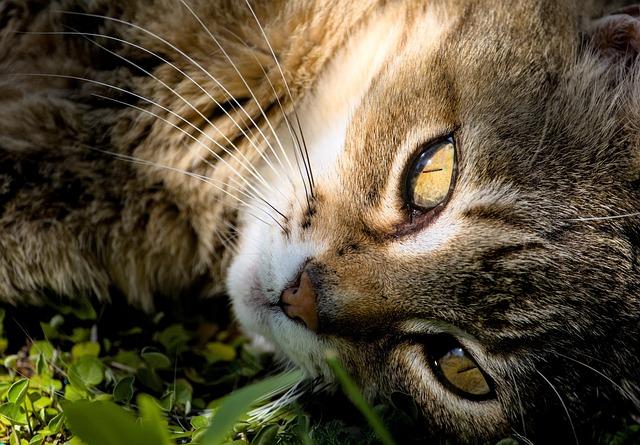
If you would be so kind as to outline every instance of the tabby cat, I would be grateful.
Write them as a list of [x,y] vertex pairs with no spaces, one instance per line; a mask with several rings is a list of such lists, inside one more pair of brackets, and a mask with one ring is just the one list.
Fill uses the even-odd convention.
[[0,6],[0,300],[8,304],[39,304],[47,298],[89,296],[105,301],[119,294],[151,312],[156,298],[230,295],[235,315],[246,332],[271,344],[279,355],[303,368],[310,377],[332,380],[324,358],[328,350],[335,352],[370,398],[409,394],[422,410],[424,427],[436,437],[475,443],[510,434],[523,440],[580,439],[594,415],[610,408],[637,408],[640,403],[640,63],[640,8],[602,1],[342,0],[2,0]]

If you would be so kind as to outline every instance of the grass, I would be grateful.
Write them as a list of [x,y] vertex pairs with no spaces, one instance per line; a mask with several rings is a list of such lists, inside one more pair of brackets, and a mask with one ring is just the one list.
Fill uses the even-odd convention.
[[[394,407],[382,405],[370,406],[334,356],[328,355],[328,362],[341,384],[343,395],[315,395],[272,411],[269,418],[253,415],[256,408],[263,407],[302,380],[299,372],[272,373],[278,368],[269,356],[255,352],[229,319],[226,304],[223,299],[206,302],[196,307],[167,305],[153,317],[124,306],[112,305],[95,308],[87,302],[74,305],[63,304],[43,309],[24,308],[0,310],[0,444],[18,445],[63,444],[73,445],[160,444],[247,445],[286,444],[351,445],[424,443],[414,423],[418,411],[411,401],[397,400]],[[601,442],[616,445],[636,443],[640,438],[639,425],[631,425]]]

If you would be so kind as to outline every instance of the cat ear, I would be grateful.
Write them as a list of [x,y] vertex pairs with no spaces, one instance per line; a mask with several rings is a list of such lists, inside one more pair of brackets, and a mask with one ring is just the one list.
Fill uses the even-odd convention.
[[626,7],[592,22],[589,30],[592,40],[592,44],[603,54],[607,57],[618,58],[635,58],[640,52],[640,5],[635,5]]

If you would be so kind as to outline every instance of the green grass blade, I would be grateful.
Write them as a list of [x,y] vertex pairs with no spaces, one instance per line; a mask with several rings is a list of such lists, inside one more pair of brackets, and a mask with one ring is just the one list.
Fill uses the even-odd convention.
[[214,416],[208,429],[205,433],[200,441],[201,445],[219,445],[224,443],[229,433],[233,428],[238,419],[245,414],[258,402],[277,393],[285,391],[292,387],[303,379],[303,373],[300,371],[293,371],[269,378],[235,391],[224,399],[218,408]]
[[396,445],[391,435],[388,431],[379,417],[367,402],[359,389],[342,366],[336,354],[332,352],[328,352],[326,356],[327,361],[341,385],[343,391],[365,418],[382,444],[387,445]]

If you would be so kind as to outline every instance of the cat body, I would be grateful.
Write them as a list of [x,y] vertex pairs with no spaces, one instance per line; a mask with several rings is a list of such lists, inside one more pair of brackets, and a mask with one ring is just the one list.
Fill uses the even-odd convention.
[[[579,2],[364,1],[138,2],[61,0],[56,2],[10,1],[0,4],[0,299],[12,304],[39,303],[48,295],[109,297],[117,293],[151,311],[156,296],[196,297],[229,292],[238,321],[250,333],[267,339],[281,355],[316,377],[332,378],[323,358],[333,350],[370,397],[409,393],[423,410],[425,427],[437,436],[471,443],[502,436],[543,437],[552,423],[568,438],[581,435],[583,422],[604,406],[638,405],[640,303],[637,267],[639,197],[637,153],[636,16],[632,10],[594,22],[611,5]],[[422,190],[424,176],[440,174]]]

